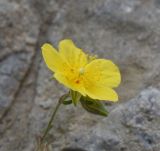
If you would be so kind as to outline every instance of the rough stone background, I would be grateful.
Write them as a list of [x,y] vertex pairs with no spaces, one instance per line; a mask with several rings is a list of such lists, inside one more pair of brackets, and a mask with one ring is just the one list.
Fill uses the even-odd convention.
[[110,113],[109,117],[105,118],[89,114],[80,107],[74,108],[73,106],[63,107],[57,116],[56,122],[53,130],[50,134],[51,150],[56,151],[131,151],[160,151],[160,48],[160,0],[44,0],[0,0],[0,151],[30,151],[34,150],[35,142],[35,138],[46,125],[52,109],[56,103],[57,99],[65,90],[59,83],[50,79],[51,75],[41,58],[40,46],[45,42],[50,42],[56,46],[59,40],[67,38],[73,39],[78,46],[90,53],[94,52],[101,57],[107,58],[112,60],[120,67],[122,75],[122,84],[117,90],[120,96],[120,103],[109,106]]

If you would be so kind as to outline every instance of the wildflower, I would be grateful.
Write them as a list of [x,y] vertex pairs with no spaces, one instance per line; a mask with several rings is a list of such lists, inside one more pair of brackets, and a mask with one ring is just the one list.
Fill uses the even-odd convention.
[[90,56],[88,58],[88,55],[84,53],[81,49],[76,47],[72,40],[67,39],[59,42],[59,51],[58,51],[51,45],[47,43],[42,46],[42,53],[46,64],[51,71],[54,72],[54,77],[61,83],[70,89],[76,92],[78,92],[85,97],[89,96],[90,98],[94,99],[103,100],[114,101],[118,101],[118,96],[116,92],[112,89],[119,85],[121,80],[121,76],[118,68],[112,61],[104,59],[98,59],[94,57]]

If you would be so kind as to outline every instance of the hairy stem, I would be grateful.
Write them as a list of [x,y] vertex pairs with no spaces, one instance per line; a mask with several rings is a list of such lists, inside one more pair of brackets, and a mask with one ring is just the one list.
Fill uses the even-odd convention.
[[66,95],[61,96],[55,108],[49,121],[47,126],[41,139],[42,144],[43,143],[47,135],[51,129],[52,128],[52,124],[54,120],[56,114],[59,108],[62,103],[68,96],[68,94],[64,94]]

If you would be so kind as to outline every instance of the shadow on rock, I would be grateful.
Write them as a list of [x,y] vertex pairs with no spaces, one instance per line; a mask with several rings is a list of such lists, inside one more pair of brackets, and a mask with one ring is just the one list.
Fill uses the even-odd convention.
[[78,148],[66,148],[62,149],[62,151],[86,151],[86,150]]

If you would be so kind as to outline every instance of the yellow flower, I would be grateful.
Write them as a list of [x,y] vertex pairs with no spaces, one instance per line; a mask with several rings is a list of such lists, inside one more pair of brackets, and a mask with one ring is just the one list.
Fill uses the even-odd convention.
[[84,96],[88,96],[93,99],[103,100],[114,101],[118,101],[118,97],[117,93],[113,90],[113,88],[118,86],[119,85],[121,80],[121,76],[118,68],[112,61],[104,59],[97,59],[94,57],[92,58],[95,58],[91,60],[92,57],[88,57],[88,55],[84,53],[81,49],[76,47],[72,41],[68,39],[60,41],[59,46],[59,51],[58,51],[49,44],[47,43],[42,46],[42,51],[43,57],[49,69],[53,72],[54,72],[54,77],[61,83],[72,90],[76,91],[83,95]]

